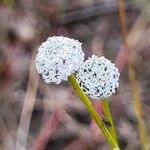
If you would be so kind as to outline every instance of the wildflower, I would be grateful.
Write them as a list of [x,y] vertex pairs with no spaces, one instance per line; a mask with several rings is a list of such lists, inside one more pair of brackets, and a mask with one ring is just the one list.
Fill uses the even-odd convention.
[[36,57],[36,68],[38,71],[42,76],[46,83],[50,83],[53,82],[57,84],[64,80],[66,81],[68,78],[68,76],[75,72],[75,71],[79,69],[80,65],[83,63],[84,59],[84,54],[82,50],[81,43],[78,41],[67,37],[59,36],[48,37],[47,41],[43,42],[41,46],[39,47],[37,56]]
[[92,57],[85,61],[77,72],[76,76],[79,83],[85,93],[91,97],[95,99],[104,98],[108,97],[112,95],[113,92],[114,94],[116,89],[119,85],[119,77],[120,75],[118,70],[112,62],[111,64],[111,61],[102,56],[103,57],[99,57],[94,55]]

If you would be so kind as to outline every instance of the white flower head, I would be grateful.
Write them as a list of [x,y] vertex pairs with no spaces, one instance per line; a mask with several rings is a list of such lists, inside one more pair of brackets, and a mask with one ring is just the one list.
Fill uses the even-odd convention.
[[111,61],[102,56],[103,57],[99,57],[94,55],[92,57],[87,60],[82,64],[80,68],[77,72],[76,76],[79,83],[81,87],[86,94],[95,99],[104,98],[108,97],[112,95],[113,92],[114,94],[116,89],[119,85],[119,78],[120,74],[118,70],[115,66],[115,64],[111,63]]
[[43,42],[41,46],[39,47],[37,56],[36,57],[36,68],[38,71],[42,76],[46,83],[50,83],[53,82],[57,84],[64,80],[66,81],[69,75],[70,75],[79,69],[80,65],[83,63],[84,59],[84,54],[82,50],[81,43],[78,41],[67,37],[59,36],[48,37],[47,41]]

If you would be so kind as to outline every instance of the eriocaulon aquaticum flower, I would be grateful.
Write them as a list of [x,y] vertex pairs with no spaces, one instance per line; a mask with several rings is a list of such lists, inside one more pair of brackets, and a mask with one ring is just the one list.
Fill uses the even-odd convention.
[[84,54],[82,50],[81,43],[77,40],[71,39],[67,37],[59,36],[52,36],[54,37],[49,37],[45,42],[44,41],[40,47],[39,47],[37,56],[36,57],[36,68],[41,75],[45,82],[49,84],[49,83],[53,82],[57,84],[64,80],[66,81],[68,78],[68,76],[75,72],[75,71],[79,69],[84,60]]
[[92,55],[92,57],[87,60],[82,64],[80,68],[77,72],[76,76],[79,83],[84,92],[91,97],[95,99],[104,98],[108,97],[112,95],[113,92],[114,94],[116,89],[119,85],[119,78],[120,74],[119,71],[111,61],[102,56],[103,57],[97,57],[99,56]]

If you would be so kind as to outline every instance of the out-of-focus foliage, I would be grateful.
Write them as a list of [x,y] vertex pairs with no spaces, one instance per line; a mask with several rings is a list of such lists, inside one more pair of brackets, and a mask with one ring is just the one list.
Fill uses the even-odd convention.
[[[97,130],[95,126],[91,125],[91,120],[89,115],[84,107],[66,81],[59,86],[53,85],[48,85],[40,78],[37,91],[33,93],[35,87],[34,75],[29,81],[29,72],[32,74],[35,70],[30,69],[31,60],[35,58],[39,45],[50,36],[55,35],[62,35],[77,39],[83,43],[83,48],[87,58],[93,54],[102,55],[116,63],[120,70],[121,76],[120,85],[116,94],[110,97],[110,104],[119,139],[120,148],[130,150],[136,150],[140,148],[137,130],[137,124],[133,107],[131,100],[130,85],[128,79],[126,61],[118,13],[118,4],[116,0],[61,0],[2,0],[0,3],[0,150],[14,149],[15,145],[18,127],[24,100],[27,94],[36,96],[28,134],[27,149],[33,149],[34,145],[38,144],[39,135],[43,138],[48,133],[47,139],[40,143],[47,150],[72,150],[76,149],[81,150],[105,150],[109,149],[106,142]],[[150,4],[149,0],[125,0],[127,20],[127,24],[129,31],[128,36],[133,53],[134,64],[141,97],[141,101],[143,105],[144,117],[147,123],[148,132],[149,134],[150,115],[150,103],[149,99],[150,95],[150,37],[150,29],[149,25],[150,15]],[[26,118],[30,117],[28,111],[28,106],[24,115]],[[42,129],[46,126],[47,130]],[[26,88],[28,84],[30,88]],[[48,122],[48,117],[51,122]],[[101,112],[100,108],[97,109]]]

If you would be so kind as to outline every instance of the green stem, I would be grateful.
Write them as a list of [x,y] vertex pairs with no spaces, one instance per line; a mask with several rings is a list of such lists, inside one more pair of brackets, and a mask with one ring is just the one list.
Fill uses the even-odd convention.
[[101,119],[93,106],[90,101],[81,88],[76,79],[74,76],[75,75],[70,75],[68,78],[68,79],[70,83],[74,88],[76,92],[86,107],[89,112],[91,116],[95,121],[99,128],[102,132],[107,141],[111,146],[114,150],[120,150],[120,147],[119,149],[118,145],[108,130],[103,123]]
[[109,132],[110,132],[117,144],[118,144],[118,142],[116,134],[115,127],[113,121],[113,120],[110,109],[109,104],[107,99],[102,99],[101,102],[104,114],[106,118],[106,120],[107,118],[110,123],[111,123],[111,127],[108,127]]

